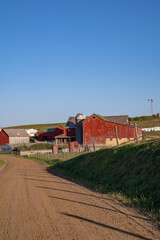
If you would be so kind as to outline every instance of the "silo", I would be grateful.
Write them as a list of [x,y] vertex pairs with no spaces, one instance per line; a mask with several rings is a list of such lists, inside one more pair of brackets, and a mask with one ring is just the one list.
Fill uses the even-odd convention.
[[76,116],[76,132],[77,142],[80,144],[84,143],[83,142],[83,122],[86,118],[86,116],[81,113],[78,113]]

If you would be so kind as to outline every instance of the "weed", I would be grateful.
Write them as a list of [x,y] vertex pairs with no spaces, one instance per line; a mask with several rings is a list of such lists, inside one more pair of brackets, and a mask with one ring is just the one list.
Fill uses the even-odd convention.
[[2,166],[5,162],[4,161],[0,159],[0,166]]

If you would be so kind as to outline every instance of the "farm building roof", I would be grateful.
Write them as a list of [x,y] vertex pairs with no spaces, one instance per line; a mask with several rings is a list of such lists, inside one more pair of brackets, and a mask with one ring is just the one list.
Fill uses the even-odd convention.
[[[94,114],[98,116],[105,121],[106,121],[122,124],[128,124],[128,115],[124,115],[112,116],[103,116],[96,114]],[[76,117],[70,116],[68,119],[66,126],[72,127],[72,126],[74,127],[76,123]],[[87,119],[89,116],[86,117],[86,118]]]
[[25,129],[3,129],[4,132],[10,137],[29,137],[29,135],[26,131]]
[[[118,124],[132,127],[136,127],[134,125],[125,123],[121,123],[117,121],[112,121],[107,118],[109,117],[105,117],[94,113],[95,114],[93,114],[90,116],[94,115],[98,117],[107,122],[115,123]],[[138,126],[137,125],[137,127],[138,127]]]
[[59,135],[54,138],[56,139],[63,139],[76,138],[75,136],[69,136]]
[[46,125],[41,128],[38,132],[41,132],[39,133],[44,132],[51,132],[55,130],[53,129],[55,129],[60,125],[63,127],[67,126],[66,125],[66,123],[56,123],[54,124]]
[[124,115],[114,116],[106,116],[96,115],[102,118],[103,120],[107,120],[111,122],[123,124],[128,124],[128,115]]
[[66,126],[71,127],[75,127],[76,123],[76,117],[70,116],[68,119]]
[[53,132],[58,126],[54,128],[51,128],[47,129],[47,132]]

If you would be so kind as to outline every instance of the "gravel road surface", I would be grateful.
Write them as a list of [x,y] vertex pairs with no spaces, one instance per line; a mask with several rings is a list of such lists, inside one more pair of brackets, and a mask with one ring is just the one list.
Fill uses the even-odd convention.
[[126,207],[114,200],[104,195],[96,193],[82,186],[47,172],[46,168],[33,160],[17,157],[5,155],[0,155],[1,159],[6,161],[6,165],[0,171],[0,240],[124,240],[131,239],[135,240],[150,239],[156,240],[160,239],[160,231],[157,227],[151,220],[144,216],[139,215],[136,211]]

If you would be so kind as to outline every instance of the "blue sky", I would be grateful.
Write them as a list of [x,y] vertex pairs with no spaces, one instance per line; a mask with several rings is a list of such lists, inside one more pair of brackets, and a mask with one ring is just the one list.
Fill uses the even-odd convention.
[[26,124],[41,123],[66,122],[69,115],[75,115],[79,112],[89,115],[93,113],[104,115],[115,115],[126,114],[133,116],[150,115],[150,104],[147,99],[153,99],[154,113],[160,112],[160,10],[160,0],[154,0],[57,0],[8,0],[0,2],[0,83],[1,91],[0,96],[1,110],[0,127]]

